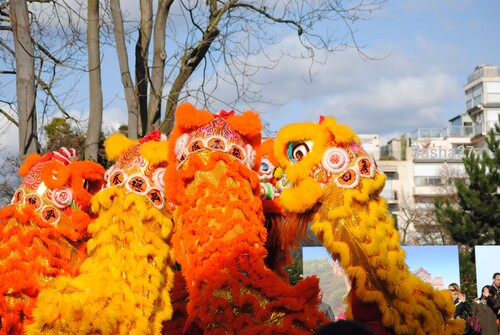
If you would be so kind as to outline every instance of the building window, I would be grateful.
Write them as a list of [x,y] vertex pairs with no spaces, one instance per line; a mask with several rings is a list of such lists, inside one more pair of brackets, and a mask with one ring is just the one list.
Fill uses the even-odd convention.
[[415,178],[415,185],[418,186],[440,186],[444,185],[444,183],[441,177],[437,176],[418,176],[416,177]]
[[488,96],[488,103],[500,103],[500,93],[489,93]]
[[481,101],[482,96],[480,95],[476,96],[473,99],[473,106],[477,106],[477,105],[481,104],[482,100]]
[[468,110],[472,108],[472,94],[473,90],[471,89],[470,89],[466,91],[466,110]]

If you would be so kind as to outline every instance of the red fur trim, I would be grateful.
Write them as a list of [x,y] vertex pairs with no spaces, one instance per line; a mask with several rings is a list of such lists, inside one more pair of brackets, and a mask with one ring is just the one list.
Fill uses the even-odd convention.
[[35,164],[41,161],[42,158],[43,157],[35,153],[31,154],[25,158],[24,163],[18,170],[19,174],[19,175],[23,177],[27,175],[27,174]]
[[273,199],[275,200],[264,200],[262,201],[263,205],[263,209],[264,213],[274,214],[278,214],[283,215],[282,209],[278,199]]
[[188,317],[186,308],[188,300],[189,299],[185,281],[180,271],[174,271],[174,284],[173,289],[170,293],[172,304],[173,310],[173,314],[172,319],[168,321],[163,323],[163,328],[162,333],[173,335],[183,335],[183,329],[187,321]]

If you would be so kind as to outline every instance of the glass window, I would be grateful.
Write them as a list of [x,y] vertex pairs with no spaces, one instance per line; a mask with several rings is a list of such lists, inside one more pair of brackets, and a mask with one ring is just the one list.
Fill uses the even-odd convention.
[[418,176],[420,177],[415,177],[415,185],[418,186],[440,186],[444,185],[442,178],[437,176]]
[[489,93],[488,96],[488,103],[499,103],[500,101],[500,93]]
[[476,95],[473,99],[473,103],[472,104],[473,106],[477,106],[477,105],[481,104],[482,100],[482,96],[481,94],[477,96]]

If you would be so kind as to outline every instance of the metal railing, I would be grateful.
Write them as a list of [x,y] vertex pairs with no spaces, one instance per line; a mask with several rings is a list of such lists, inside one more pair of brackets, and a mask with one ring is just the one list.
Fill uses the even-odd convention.
[[469,138],[480,134],[487,133],[491,129],[495,127],[495,121],[488,121],[485,129],[483,123],[480,123],[473,126],[448,126],[444,128],[419,128],[411,133],[411,139],[414,141],[421,139],[454,137],[461,138]]

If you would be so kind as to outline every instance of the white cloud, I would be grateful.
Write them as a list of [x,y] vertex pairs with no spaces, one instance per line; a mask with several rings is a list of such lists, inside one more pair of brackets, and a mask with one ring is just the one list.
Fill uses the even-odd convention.
[[104,110],[103,115],[102,130],[106,133],[114,133],[118,132],[118,128],[122,125],[126,125],[128,122],[128,117],[126,109],[122,109],[118,107],[113,107]]
[[421,36],[412,47],[413,53],[404,52],[402,46],[390,45],[380,46],[367,51],[370,54],[383,54],[378,50],[389,50],[391,56],[378,60],[362,60],[357,53],[347,51],[332,56],[326,64],[312,68],[318,72],[313,82],[309,83],[304,79],[308,74],[310,64],[307,60],[292,58],[284,58],[277,68],[259,74],[262,82],[267,78],[272,82],[264,87],[265,97],[283,105],[256,104],[253,108],[261,114],[264,123],[269,123],[271,129],[276,130],[289,123],[309,121],[317,122],[320,115],[331,115],[360,133],[378,133],[384,138],[390,134],[411,132],[419,127],[444,127],[450,118],[463,112],[462,102],[463,90],[459,82],[467,79],[454,77],[449,60],[443,53],[456,55],[455,59],[461,59],[457,51],[445,45],[434,45]]
[[1,127],[0,140],[0,156],[5,154],[12,153],[14,154],[19,152],[18,128],[12,123],[8,122],[9,123]]
[[[10,153],[15,153],[19,152],[18,127],[8,120],[6,116],[0,114],[0,156]],[[15,117],[16,113],[9,104],[0,103],[0,107],[3,111],[7,113],[13,117]]]

